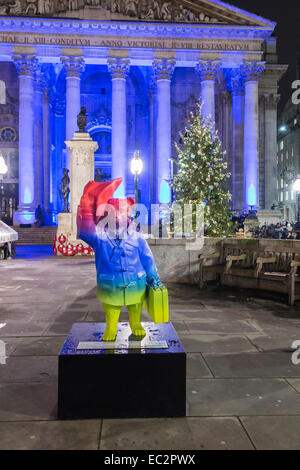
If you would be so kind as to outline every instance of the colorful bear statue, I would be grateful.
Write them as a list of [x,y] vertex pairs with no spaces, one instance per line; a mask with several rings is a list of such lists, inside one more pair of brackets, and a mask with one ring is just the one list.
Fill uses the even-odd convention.
[[142,233],[138,231],[137,226],[132,217],[132,210],[135,203],[134,199],[111,199],[113,194],[122,182],[122,178],[109,182],[100,183],[91,182],[86,186],[78,208],[77,226],[78,232],[78,237],[94,249],[96,266],[98,291],[97,296],[98,300],[102,302],[106,318],[106,329],[102,341],[115,341],[116,337],[119,318],[122,306],[126,306],[129,314],[129,322],[133,335],[139,338],[145,337],[146,333],[141,323],[141,314],[147,286],[157,289],[161,287],[156,265],[151,251]]

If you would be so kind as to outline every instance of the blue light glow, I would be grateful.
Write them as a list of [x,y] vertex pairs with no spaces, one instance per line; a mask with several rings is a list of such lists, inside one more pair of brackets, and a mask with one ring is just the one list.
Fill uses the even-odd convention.
[[169,185],[167,181],[163,180],[161,183],[160,192],[159,202],[162,204],[169,204],[171,201],[171,196],[170,189]]
[[255,206],[256,204],[256,190],[254,186],[255,185],[251,185],[248,191],[248,202],[249,206]]
[[24,193],[24,203],[27,204],[31,204],[33,201],[32,195],[32,191],[31,188],[27,187],[26,186]]
[[115,198],[125,198],[124,183],[121,183],[121,184],[117,190],[115,192],[113,196]]

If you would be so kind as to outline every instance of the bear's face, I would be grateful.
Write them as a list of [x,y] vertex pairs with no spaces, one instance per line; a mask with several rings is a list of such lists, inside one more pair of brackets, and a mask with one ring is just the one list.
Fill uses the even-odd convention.
[[131,218],[132,213],[132,209],[135,203],[134,198],[129,198],[127,199],[112,199],[108,201],[108,206],[110,206],[108,212],[108,218],[111,223],[116,224],[117,227],[127,227],[128,222]]

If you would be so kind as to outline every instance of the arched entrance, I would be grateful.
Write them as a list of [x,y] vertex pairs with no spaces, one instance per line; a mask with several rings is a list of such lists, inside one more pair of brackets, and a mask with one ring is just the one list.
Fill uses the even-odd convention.
[[98,149],[95,153],[95,177],[97,174],[97,170],[101,170],[101,179],[106,180],[111,178],[112,158],[112,132],[111,121],[103,116],[100,116],[91,122],[87,124],[87,130],[90,134],[93,140],[98,143]]
[[3,176],[0,182],[0,197],[2,220],[8,225],[12,226],[14,213],[17,209],[18,205],[19,181],[19,170],[17,142],[17,133],[15,129],[11,127],[5,127],[0,130],[0,155],[3,157],[8,169],[7,174]]

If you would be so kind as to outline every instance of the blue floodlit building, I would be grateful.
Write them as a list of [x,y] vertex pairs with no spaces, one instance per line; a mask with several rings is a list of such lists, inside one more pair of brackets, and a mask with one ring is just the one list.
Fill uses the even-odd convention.
[[171,201],[170,182],[172,171],[170,159],[176,156],[175,145],[188,122],[190,113],[201,96],[204,116],[211,115],[219,132],[232,174],[230,186],[233,196],[233,209],[238,211],[253,205],[267,210],[278,201],[276,180],[277,170],[277,122],[278,82],[287,67],[277,64],[276,40],[272,35],[275,23],[217,0],[177,1],[151,0],[140,1],[134,0],[16,0],[13,6],[11,0],[0,4],[0,149],[9,169],[4,179],[2,205],[10,223],[30,224],[34,222],[36,208],[40,205],[47,216],[47,224],[57,224],[57,214],[64,208],[60,192],[63,169],[70,167],[69,155],[64,142],[70,139],[77,128],[76,118],[81,106],[85,106],[88,114],[88,131],[99,146],[95,159],[95,170],[101,170],[103,180],[123,176],[127,195],[134,195],[134,179],[130,171],[130,161],[135,150],[139,150],[145,166],[139,182],[141,201],[148,206],[152,203],[167,203]]

